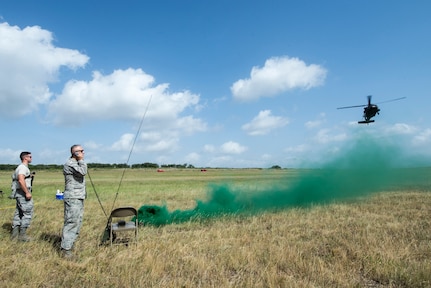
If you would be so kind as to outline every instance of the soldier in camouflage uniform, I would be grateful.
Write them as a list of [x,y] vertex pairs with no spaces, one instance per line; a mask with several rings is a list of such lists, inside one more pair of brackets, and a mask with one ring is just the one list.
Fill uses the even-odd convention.
[[79,235],[82,224],[84,211],[84,200],[86,196],[85,176],[87,173],[87,165],[84,161],[84,151],[81,145],[73,145],[71,148],[71,156],[64,165],[63,172],[65,179],[65,188],[63,196],[64,206],[64,224],[62,232],[62,237],[61,246],[62,256],[66,258],[71,258],[72,254],[71,250],[73,247],[75,241]]
[[17,239],[24,242],[30,241],[30,238],[26,235],[26,231],[30,225],[33,215],[34,205],[31,192],[32,176],[28,167],[28,164],[32,162],[32,157],[31,152],[24,151],[20,153],[21,164],[17,166],[12,176],[12,186],[11,184],[12,193],[10,197],[16,199],[16,207],[12,223],[12,228],[11,239],[13,240]]

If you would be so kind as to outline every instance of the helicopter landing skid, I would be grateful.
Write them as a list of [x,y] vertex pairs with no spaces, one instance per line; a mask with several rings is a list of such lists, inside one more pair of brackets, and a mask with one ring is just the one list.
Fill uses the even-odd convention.
[[375,120],[370,120],[366,121],[358,121],[358,124],[367,124],[375,122]]

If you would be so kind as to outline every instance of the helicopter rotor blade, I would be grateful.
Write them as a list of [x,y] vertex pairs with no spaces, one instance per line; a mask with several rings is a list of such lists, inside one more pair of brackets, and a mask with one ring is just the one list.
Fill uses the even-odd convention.
[[349,108],[364,107],[369,105],[355,105],[353,106],[338,107],[337,109],[344,109]]
[[377,104],[385,103],[401,100],[407,98],[405,97],[402,97],[398,98],[389,100],[376,103]]

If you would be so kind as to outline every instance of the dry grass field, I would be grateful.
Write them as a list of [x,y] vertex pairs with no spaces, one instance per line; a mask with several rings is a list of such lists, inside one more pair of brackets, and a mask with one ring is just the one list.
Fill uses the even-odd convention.
[[[75,247],[76,259],[71,261],[59,258],[59,244],[63,218],[63,202],[55,199],[55,189],[63,189],[63,177],[60,171],[36,171],[34,187],[35,214],[29,234],[34,240],[28,243],[12,242],[8,239],[15,201],[7,198],[10,185],[10,172],[0,172],[0,187],[6,194],[0,201],[0,266],[0,287],[431,287],[431,182],[429,169],[420,169],[407,181],[364,194],[356,193],[354,198],[344,198],[319,204],[311,200],[303,205],[277,205],[281,198],[258,210],[248,213],[247,209],[238,214],[222,213],[171,224],[157,226],[151,225],[140,226],[137,245],[100,246],[100,239],[107,220],[87,176],[88,197],[85,204],[85,217],[82,230]],[[197,201],[209,201],[209,183],[222,183],[236,191],[245,193],[265,193],[265,189],[280,181],[287,185],[302,174],[295,170],[224,169],[193,170],[167,170],[160,174],[153,170],[127,170],[119,190],[118,186],[123,170],[90,170],[90,175],[106,213],[119,206],[165,205],[171,211],[194,210]],[[347,193],[354,188],[343,182],[339,189]],[[266,199],[264,194],[257,198],[251,207],[257,206]],[[313,189],[312,185],[302,189]],[[329,185],[327,193],[332,193]]]

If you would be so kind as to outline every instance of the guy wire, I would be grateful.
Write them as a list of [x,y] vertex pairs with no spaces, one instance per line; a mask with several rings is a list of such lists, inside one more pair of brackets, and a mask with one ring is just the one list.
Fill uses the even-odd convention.
[[136,134],[133,142],[132,145],[131,149],[129,153],[125,167],[123,170],[121,178],[119,184],[118,189],[117,189],[113,204],[112,205],[111,211],[112,211],[115,205],[116,200],[119,193],[120,188],[125,174],[125,172],[128,166],[128,164],[136,142],[138,137],[144,120],[148,110],[150,103],[152,99],[152,95],[150,95],[150,98],[147,104],[145,111],[141,120]]
[[103,212],[107,219],[108,219],[108,216],[102,204],[98,194],[96,190],[93,182],[88,169],[87,170],[87,174],[89,178],[91,184],[94,192],[101,207]]

